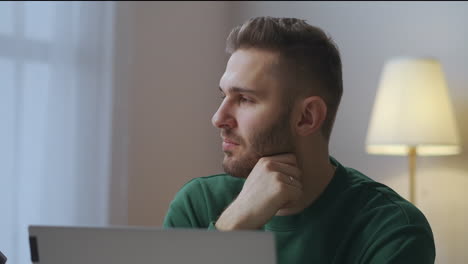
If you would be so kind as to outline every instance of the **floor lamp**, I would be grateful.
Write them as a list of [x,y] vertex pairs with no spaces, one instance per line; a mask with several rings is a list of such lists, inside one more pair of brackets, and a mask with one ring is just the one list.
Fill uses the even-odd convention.
[[457,155],[460,151],[458,131],[445,79],[441,65],[438,60],[431,58],[422,58],[400,57],[389,60],[384,66],[376,96],[368,128],[366,140],[366,150],[369,154],[390,155],[408,155],[409,167],[409,190],[410,202],[416,205],[416,178],[416,156]]

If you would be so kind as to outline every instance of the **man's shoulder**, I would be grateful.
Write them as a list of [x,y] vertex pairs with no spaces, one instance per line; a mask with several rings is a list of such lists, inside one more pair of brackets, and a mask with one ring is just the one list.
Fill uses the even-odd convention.
[[346,175],[350,189],[359,194],[351,201],[358,205],[359,209],[359,217],[363,220],[369,221],[372,219],[381,219],[385,220],[392,219],[392,221],[387,222],[388,226],[401,226],[412,225],[424,227],[430,230],[430,227],[428,222],[422,211],[413,204],[404,198],[389,186],[374,180],[359,171],[355,169],[345,167]]
[[194,178],[185,183],[176,194],[175,200],[196,200],[199,202],[203,201],[218,202],[226,200],[225,202],[229,202],[240,192],[245,181],[244,179],[237,178],[227,174],[216,174],[213,175]]
[[180,191],[190,192],[200,190],[198,191],[204,190],[208,190],[217,192],[220,191],[224,191],[227,189],[242,187],[242,186],[246,179],[237,178],[227,174],[216,174],[213,175],[198,177],[192,179],[187,182],[181,187]]
[[164,222],[164,227],[191,227],[204,228],[208,227],[209,223],[217,218],[224,208],[232,202],[241,190],[243,185],[243,179],[239,179],[226,174],[217,174],[215,175],[194,178],[185,183],[179,190],[170,204]]
[[[435,251],[433,234],[429,223],[421,210],[400,195],[396,191],[384,184],[374,180],[357,170],[352,168],[344,167],[342,178],[344,191],[338,203],[343,212],[349,211],[347,222],[348,230],[343,241],[347,241],[344,245],[360,259],[378,263],[391,256],[402,263],[407,263],[410,258],[429,259],[420,263],[429,263],[434,257]],[[400,252],[394,255],[396,247]]]

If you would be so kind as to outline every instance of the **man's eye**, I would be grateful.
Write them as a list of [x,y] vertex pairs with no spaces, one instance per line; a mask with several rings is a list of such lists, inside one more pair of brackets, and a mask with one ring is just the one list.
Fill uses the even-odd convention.
[[240,99],[239,99],[241,103],[252,103],[253,101],[249,99],[244,97],[240,97]]

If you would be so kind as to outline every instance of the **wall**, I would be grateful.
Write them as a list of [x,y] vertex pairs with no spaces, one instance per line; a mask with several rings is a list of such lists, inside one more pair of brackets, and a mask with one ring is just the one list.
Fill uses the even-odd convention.
[[418,2],[364,2],[358,3],[318,2],[238,2],[235,7],[236,15],[232,21],[232,25],[238,24],[251,17],[262,16],[296,17],[305,19],[311,24],[321,27],[334,38],[341,51],[343,64],[344,93],[330,145],[331,154],[346,166],[354,167],[376,180],[388,185],[404,196],[408,198],[407,160],[403,157],[377,156],[367,155],[364,149],[367,128],[382,68],[386,60],[395,56],[433,56],[439,58],[445,72],[462,142],[463,153],[457,156],[437,157],[418,157],[417,162],[417,196],[418,206],[426,215],[433,229],[436,242],[437,256],[437,263],[468,263],[468,253],[465,249],[468,242],[468,231],[465,226],[468,221],[468,162],[468,86],[468,32],[465,28],[468,24],[468,3]]
[[[182,184],[192,178],[221,172],[221,154],[219,133],[209,122],[219,102],[217,86],[227,60],[224,50],[224,42],[230,28],[251,17],[265,15],[302,18],[326,30],[336,41],[342,54],[345,91],[330,145],[332,155],[346,166],[354,167],[376,180],[385,183],[407,197],[407,160],[403,157],[372,156],[365,153],[364,146],[366,131],[382,67],[388,58],[403,55],[419,56],[430,55],[439,58],[444,68],[458,123],[464,152],[459,156],[417,158],[417,194],[418,206],[423,210],[432,226],[436,241],[438,263],[463,263],[468,261],[468,253],[463,249],[468,242],[468,231],[463,227],[468,220],[468,196],[465,191],[468,186],[468,136],[468,105],[468,73],[468,30],[468,3],[416,2],[411,3],[371,2],[354,3],[324,2],[177,2],[139,2],[127,4],[134,18],[127,19],[132,26],[129,43],[131,57],[117,59],[128,68],[119,78],[126,74],[128,83],[117,93],[116,119],[114,143],[128,152],[128,158],[122,157],[114,159],[114,171],[128,176],[128,186],[121,182],[117,185],[123,192],[128,188],[128,200],[123,199],[117,192],[114,207],[116,217],[126,217],[117,201],[128,202],[128,225],[160,225],[171,199]],[[128,120],[127,132],[124,124]]]
[[119,2],[117,15],[116,60],[116,83],[114,131],[113,187],[111,212],[112,224],[148,225],[161,225],[168,206],[178,189],[191,178],[215,174],[221,171],[221,160],[222,156],[219,133],[211,124],[211,118],[220,101],[218,89],[219,79],[224,70],[227,57],[224,52],[224,37],[229,31],[228,23],[229,4],[212,2],[197,3],[191,2]]

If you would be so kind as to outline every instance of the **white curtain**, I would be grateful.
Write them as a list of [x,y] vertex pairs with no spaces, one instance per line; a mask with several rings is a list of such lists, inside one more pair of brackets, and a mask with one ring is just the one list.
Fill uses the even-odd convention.
[[8,258],[8,263],[15,264],[31,263],[29,249],[27,227],[32,224],[63,225],[105,225],[109,223],[109,182],[112,117],[112,59],[114,38],[113,33],[115,6],[114,2],[0,2],[0,249]]

